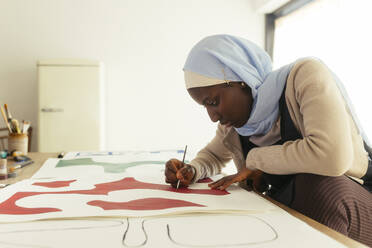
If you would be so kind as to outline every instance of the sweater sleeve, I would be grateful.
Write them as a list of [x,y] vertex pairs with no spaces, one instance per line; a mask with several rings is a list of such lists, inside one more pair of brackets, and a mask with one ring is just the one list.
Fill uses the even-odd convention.
[[286,99],[287,106],[294,113],[291,117],[295,124],[301,131],[303,138],[293,141],[286,142],[282,145],[255,148],[250,151],[247,157],[247,162],[257,168],[267,173],[278,174],[309,173],[330,176],[338,176],[344,174],[352,166],[353,154],[352,139],[351,135],[349,118],[343,98],[339,91],[332,74],[325,65],[315,60],[307,60],[298,66],[294,66],[287,80]]
[[219,125],[215,136],[203,149],[198,152],[196,156],[190,163],[195,169],[196,173],[193,182],[203,178],[215,175],[220,173],[222,168],[231,160],[231,153],[225,146],[222,141],[224,136],[223,131],[221,125]]

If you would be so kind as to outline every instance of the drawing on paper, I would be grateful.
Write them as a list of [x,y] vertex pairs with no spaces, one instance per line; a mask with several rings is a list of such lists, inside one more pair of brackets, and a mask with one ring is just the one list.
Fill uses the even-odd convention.
[[71,158],[84,157],[90,157],[109,156],[124,156],[130,154],[151,154],[170,153],[183,154],[185,150],[156,150],[152,151],[94,151],[88,152],[70,152],[65,155],[65,157]]
[[[250,245],[265,244],[275,241],[278,237],[278,233],[271,224],[259,217],[246,215],[214,215],[210,216],[201,216],[198,218],[182,217],[176,222],[177,218],[173,219],[171,223],[166,223],[167,236],[172,243],[179,246],[188,247],[245,247]],[[223,230],[222,226],[229,226],[229,235]]]
[[[18,192],[0,204],[0,214],[24,215],[31,214],[37,214],[63,211],[58,208],[33,208],[21,207],[16,204],[17,201],[27,197],[47,194],[51,195],[66,194],[98,195],[108,195],[108,193],[121,190],[140,189],[154,190],[167,191],[182,194],[195,194],[218,195],[223,195],[230,194],[226,191],[211,189],[192,189],[186,188],[176,189],[168,185],[141,182],[131,177],[127,177],[120,180],[101,184],[96,184],[93,189],[83,190],[56,191],[42,192]],[[204,207],[203,205],[181,200],[177,200],[161,198],[150,198],[146,199],[139,199],[127,202],[91,201],[87,203],[88,205],[100,207],[105,210],[119,209],[138,210],[155,210],[180,207],[187,207],[191,206],[196,207]],[[59,186],[64,183],[70,183],[75,180],[70,180],[68,181],[49,182],[49,184],[56,185],[57,182]],[[44,183],[33,183],[33,185],[39,185]]]
[[[65,155],[64,159],[48,159],[44,164],[32,177],[33,178],[69,177],[73,175],[87,176],[107,174],[123,174],[123,176],[132,169],[136,167],[147,167],[156,166],[164,168],[166,161],[172,158],[182,158],[181,151],[183,154],[183,150],[171,150],[173,151],[133,152],[135,151],[127,152],[81,152],[83,153],[70,152]],[[186,163],[190,162],[186,158]]]
[[172,208],[183,207],[204,207],[206,206],[194,203],[181,200],[174,199],[156,198],[147,198],[143,199],[140,199],[127,202],[113,202],[97,200],[88,202],[87,204],[92,206],[96,206],[101,208],[105,210],[160,210]]
[[120,173],[124,172],[127,168],[141,165],[152,164],[156,164],[165,165],[166,161],[138,161],[123,163],[119,163],[97,162],[95,161],[91,158],[77,158],[79,159],[60,160],[55,167],[57,168],[75,166],[101,166],[104,168],[104,172],[107,173]]
[[[266,215],[228,214],[215,214],[183,216],[162,218],[136,218],[114,219],[101,218],[66,220],[51,220],[10,224],[0,224],[0,244],[7,247],[54,247],[58,248],[69,247],[145,247],[241,247],[260,246],[282,248],[290,246],[311,248],[312,247],[346,247],[313,229],[309,226],[296,220],[286,212],[277,212]],[[228,231],[220,226],[229,226]],[[295,228],[296,236],[292,235]],[[101,239],[104,231],[105,238]],[[282,225],[283,221],[287,225]]]
[[[127,225],[123,237],[122,242],[125,247],[130,247],[127,240],[129,231],[132,233],[132,242],[137,247],[143,246],[148,243],[154,242],[148,239],[152,231],[156,229],[163,233],[163,238],[175,245],[183,247],[239,247],[244,246],[270,243],[278,239],[278,233],[272,225],[260,217],[247,215],[237,215],[233,214],[229,215],[222,215],[191,216],[160,219],[161,218],[145,219],[131,219],[127,218]],[[229,231],[228,233],[220,226],[229,226]],[[243,228],[246,226],[252,226],[249,228]],[[257,232],[252,232],[254,228]]]
[[[123,163],[115,163],[101,162],[97,162],[90,158],[77,158],[79,159],[61,160],[59,161],[55,167],[57,168],[75,166],[101,166],[104,168],[104,172],[107,173],[120,173],[125,172],[126,169],[132,167],[142,165],[156,164],[161,165],[165,165],[166,161],[138,161]],[[188,160],[184,162],[188,163]]]
[[95,152],[81,152],[71,153],[71,155],[75,157],[84,156],[94,157],[97,156],[113,156],[124,155],[127,153],[125,152],[114,152],[110,151],[104,152],[105,151],[101,152],[97,151]]
[[49,188],[58,188],[71,186],[69,185],[77,180],[70,180],[68,181],[61,181],[45,182],[36,182],[32,184],[32,185],[44,187]]
[[[145,229],[144,224],[145,220],[140,218],[138,218],[134,219],[137,224],[141,223],[140,224],[140,228],[139,229],[138,225],[130,225],[134,223],[132,218],[130,222],[129,218],[127,218],[126,220],[127,225],[124,234],[122,238],[122,245],[125,247],[141,247],[147,244],[148,240],[148,235]],[[133,232],[135,234],[135,238],[131,237],[131,244],[127,241],[127,237],[130,230],[131,230],[132,235],[130,236],[133,236]]]
[[[0,224],[0,244],[25,247],[71,247],[72,237],[61,235],[62,231],[76,236],[81,247],[85,246],[94,247],[211,247],[217,246],[236,247],[265,244],[265,247],[288,247],[288,244],[308,247],[315,246],[340,247],[327,237],[321,235],[262,198],[235,186],[231,186],[228,191],[210,190],[206,184],[214,181],[209,178],[203,179],[187,188],[174,189],[170,185],[162,184],[164,173],[158,163],[165,164],[163,154],[153,153],[154,157],[148,152],[139,159],[131,153],[126,157],[127,153],[122,153],[123,157],[114,157],[114,154],[96,154],[101,162],[94,161],[93,158],[84,158],[83,154],[78,159],[52,160],[45,174],[52,179],[31,179],[19,184],[12,185],[0,191],[0,222],[13,222],[57,218],[76,218],[96,216],[128,217],[124,228],[124,221],[104,224],[92,223],[91,227],[82,220],[77,220],[76,224],[62,220],[27,222],[14,224]],[[72,177],[68,172],[76,172],[81,165],[100,166],[105,169],[95,168],[94,175]],[[83,174],[93,168],[83,167],[79,169]],[[176,217],[171,214],[187,213],[187,216]],[[229,232],[225,232],[221,225],[229,226]],[[294,229],[299,230],[295,238],[292,233]],[[228,215],[237,210],[240,214]],[[104,242],[101,237],[103,230],[105,234]],[[62,171],[64,167],[64,177],[59,177]],[[168,216],[165,218],[154,218],[154,216]],[[209,214],[214,211],[225,214]],[[47,241],[45,235],[53,237]],[[56,167],[60,161],[66,161]],[[152,218],[145,219],[146,215]],[[281,241],[277,240],[280,235]]]
[[[268,223],[259,217],[243,215],[213,215],[208,217],[208,221],[201,220],[205,225],[195,225],[195,222],[200,222],[200,217],[188,216],[190,217],[158,218],[147,219],[139,218],[125,218],[125,220],[107,220],[103,219],[98,222],[98,219],[86,220],[64,220],[59,223],[56,221],[47,221],[31,226],[30,223],[22,224],[26,227],[19,229],[10,226],[10,231],[0,231],[2,237],[7,234],[16,234],[30,237],[36,233],[41,233],[73,230],[86,231],[102,228],[112,228],[123,227],[126,221],[125,229],[120,229],[124,232],[116,233],[121,236],[121,242],[124,247],[145,247],[147,243],[150,245],[156,242],[164,245],[171,244],[183,247],[196,247],[225,246],[229,247],[240,246],[245,246],[255,244],[262,244],[275,241],[278,237],[277,231]],[[213,224],[218,227],[225,223],[227,218],[240,219],[235,225],[230,226],[230,235],[221,230],[220,233],[221,238],[217,238],[215,234],[209,233],[210,226],[209,224],[212,217],[214,221]],[[257,235],[247,235],[247,231],[243,228],[239,228],[241,223],[254,226],[264,233],[255,237]],[[188,226],[178,225],[175,223],[187,223],[192,222],[194,231],[190,230]],[[32,245],[27,243],[20,244],[7,242],[7,244],[28,246]],[[209,238],[210,235],[214,236],[211,240],[199,239],[203,236]],[[185,242],[185,237],[179,234],[187,235],[187,242]],[[91,238],[85,237],[85,242]],[[0,238],[0,244],[5,242]],[[196,238],[195,233],[200,233]],[[189,231],[185,232],[185,226]]]
[[[14,223],[12,224],[0,224],[0,246],[11,247],[45,247],[83,247],[87,246],[92,247],[113,247],[107,244],[108,241],[104,239],[105,244],[100,243],[102,239],[100,234],[102,234],[102,230],[109,231],[113,237],[121,237],[123,228],[128,225],[125,220],[117,219],[101,219],[94,218],[90,219],[83,219],[79,220],[75,219],[65,220],[47,220],[39,222]],[[45,238],[46,234],[54,242],[52,243]],[[71,238],[73,232],[79,234]],[[105,237],[109,239],[109,234],[105,233]]]

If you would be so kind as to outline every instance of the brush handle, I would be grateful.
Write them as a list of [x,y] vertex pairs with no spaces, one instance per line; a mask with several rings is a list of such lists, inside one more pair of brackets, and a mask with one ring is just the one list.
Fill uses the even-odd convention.
[[4,104],[5,110],[9,121],[9,119],[12,119],[12,117],[7,105],[8,104]]
[[[185,157],[187,149],[187,145],[186,144],[185,148],[182,161],[182,164],[184,164]],[[178,180],[177,183],[176,189],[178,189],[180,184],[180,180]]]
[[28,129],[30,128],[31,122],[29,121],[23,121],[23,126],[22,133],[27,133]]
[[16,133],[20,134],[21,132],[19,127],[19,123],[18,120],[14,119],[12,119],[11,122],[14,128]]
[[12,132],[11,128],[9,124],[8,119],[4,111],[4,109],[1,105],[1,112],[5,122],[8,128],[10,133]]

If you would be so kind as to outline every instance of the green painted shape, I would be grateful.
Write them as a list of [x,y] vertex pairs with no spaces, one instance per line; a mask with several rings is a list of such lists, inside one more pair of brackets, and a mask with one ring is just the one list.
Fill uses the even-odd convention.
[[136,166],[140,165],[153,164],[160,164],[165,165],[166,161],[139,161],[124,163],[118,163],[96,162],[94,161],[90,158],[77,158],[79,159],[61,160],[57,163],[56,168],[62,167],[79,166],[101,166],[104,168],[104,172],[107,173],[120,173],[124,172],[127,168]]

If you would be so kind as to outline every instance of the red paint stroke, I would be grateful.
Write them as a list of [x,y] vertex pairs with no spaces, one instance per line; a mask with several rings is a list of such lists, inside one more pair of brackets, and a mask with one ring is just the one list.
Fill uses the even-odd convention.
[[206,178],[200,179],[196,182],[199,183],[210,183],[214,181],[210,178],[208,177]]
[[157,190],[168,191],[177,193],[194,194],[221,195],[231,194],[224,190],[206,189],[194,189],[182,188],[176,189],[168,185],[147,183],[142,182],[138,181],[131,177],[127,177],[129,178],[124,178],[118,181],[111,182],[99,184],[96,184],[93,189],[83,190],[58,191],[50,192],[18,192],[8,199],[0,204],[0,214],[12,214],[16,215],[27,214],[35,214],[51,212],[62,211],[60,209],[52,208],[28,208],[20,207],[16,205],[16,201],[27,197],[36,195],[53,194],[72,194],[95,195],[108,195],[109,192],[121,190],[138,189],[144,189]]
[[182,188],[176,189],[168,185],[162,184],[157,184],[141,182],[131,177],[129,177],[118,181],[95,185],[98,191],[107,192],[116,190],[139,189],[160,190],[164,191],[168,191],[177,193],[192,194],[197,194],[218,195],[224,195],[231,194],[224,190],[208,189],[196,189]]
[[17,192],[12,196],[5,201],[0,204],[0,214],[22,215],[33,214],[40,214],[50,212],[58,212],[63,210],[56,208],[33,208],[21,207],[17,205],[16,206],[16,201],[20,199],[35,195],[39,195],[45,193],[43,192]]
[[97,200],[88,202],[88,205],[100,207],[105,210],[119,210],[117,209],[124,210],[159,210],[171,208],[186,207],[204,207],[206,206],[186,201],[173,199],[159,198],[145,198],[143,199],[134,200],[126,202],[113,202]]
[[68,181],[62,181],[46,182],[36,182],[31,185],[33,185],[45,187],[50,188],[57,188],[70,186],[71,183],[77,181],[75,180],[70,180]]

